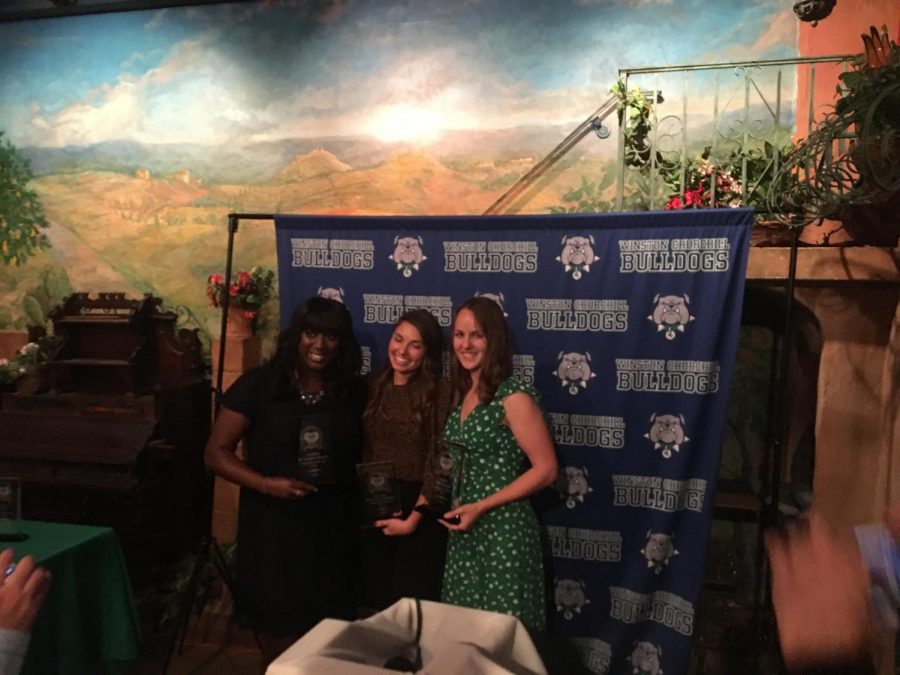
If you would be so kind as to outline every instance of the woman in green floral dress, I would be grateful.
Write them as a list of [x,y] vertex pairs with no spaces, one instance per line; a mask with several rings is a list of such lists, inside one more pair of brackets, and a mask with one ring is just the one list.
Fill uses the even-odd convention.
[[444,524],[450,531],[442,596],[443,602],[514,615],[532,632],[539,632],[545,629],[545,595],[539,523],[527,497],[552,483],[558,473],[554,447],[538,403],[537,390],[513,377],[511,338],[500,307],[490,299],[478,297],[466,301],[455,313],[452,342],[455,358],[452,366],[451,381],[458,407],[450,414],[444,436],[465,449],[452,445],[450,451],[462,456],[462,477],[456,488],[457,507],[445,515]]

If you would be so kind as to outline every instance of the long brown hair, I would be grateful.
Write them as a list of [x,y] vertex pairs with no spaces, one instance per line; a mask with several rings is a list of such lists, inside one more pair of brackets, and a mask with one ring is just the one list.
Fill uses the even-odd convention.
[[[442,374],[443,335],[436,319],[427,309],[415,309],[407,312],[400,317],[394,328],[403,323],[408,323],[418,331],[424,348],[424,355],[421,367],[410,376],[406,386],[410,396],[414,418],[420,422],[426,417],[434,403],[436,385]],[[368,401],[363,417],[368,420],[383,414],[385,392],[392,386],[394,372],[388,357],[385,364],[372,380],[370,384]]]
[[[478,393],[480,402],[485,403],[493,397],[502,382],[512,374],[512,337],[501,309],[497,303],[487,297],[473,297],[466,301],[456,309],[453,322],[454,330],[458,315],[463,310],[469,310],[473,314],[485,337],[487,344],[486,352],[482,361]],[[460,403],[473,384],[470,373],[461,366],[454,353],[450,373],[454,404]]]

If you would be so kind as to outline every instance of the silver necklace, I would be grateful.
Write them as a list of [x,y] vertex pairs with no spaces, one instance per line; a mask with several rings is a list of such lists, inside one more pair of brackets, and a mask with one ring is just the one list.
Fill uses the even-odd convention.
[[325,395],[325,391],[324,389],[317,392],[306,392],[298,387],[298,395],[300,403],[306,405],[314,405],[322,401]]
[[297,392],[300,403],[304,405],[314,405],[322,401],[325,396],[325,387],[316,392],[309,392],[305,391],[302,385],[299,370],[295,370],[292,378]]

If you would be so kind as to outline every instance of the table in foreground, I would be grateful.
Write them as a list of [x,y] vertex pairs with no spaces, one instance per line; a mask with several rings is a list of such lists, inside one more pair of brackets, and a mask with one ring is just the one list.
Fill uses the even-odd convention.
[[401,656],[414,663],[417,628],[418,628],[422,673],[489,673],[493,675],[546,675],[547,671],[527,631],[517,618],[508,615],[422,600],[418,608],[414,599],[403,598],[383,611],[367,619],[353,622],[330,619],[323,620],[269,665],[265,675],[373,675],[399,670],[386,664]]
[[40,566],[51,572],[52,580],[49,594],[34,625],[22,675],[124,673],[127,664],[139,655],[139,628],[130,583],[122,554],[114,531],[110,528],[34,521],[18,521],[18,529],[28,535],[27,541],[9,544],[0,542],[0,548],[12,547],[17,561],[25,555],[32,555]]

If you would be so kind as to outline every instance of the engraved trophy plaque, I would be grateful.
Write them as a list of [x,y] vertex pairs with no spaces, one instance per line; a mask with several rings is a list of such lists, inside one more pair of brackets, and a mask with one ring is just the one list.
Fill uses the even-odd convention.
[[[434,465],[434,477],[427,487],[424,496],[427,503],[417,506],[416,510],[431,518],[442,519],[444,514],[458,506],[458,499],[454,501],[453,494],[462,494],[464,475],[464,463],[467,452],[466,447],[461,443],[446,439],[442,439]],[[447,522],[459,521],[457,517]]]
[[376,520],[393,517],[401,508],[401,503],[394,486],[394,468],[391,462],[384,461],[357,464],[357,472],[362,503],[362,519],[364,525],[372,525]]
[[331,429],[328,417],[324,415],[311,414],[301,416],[297,452],[297,478],[318,487],[333,484],[336,480],[336,472],[332,446]]

